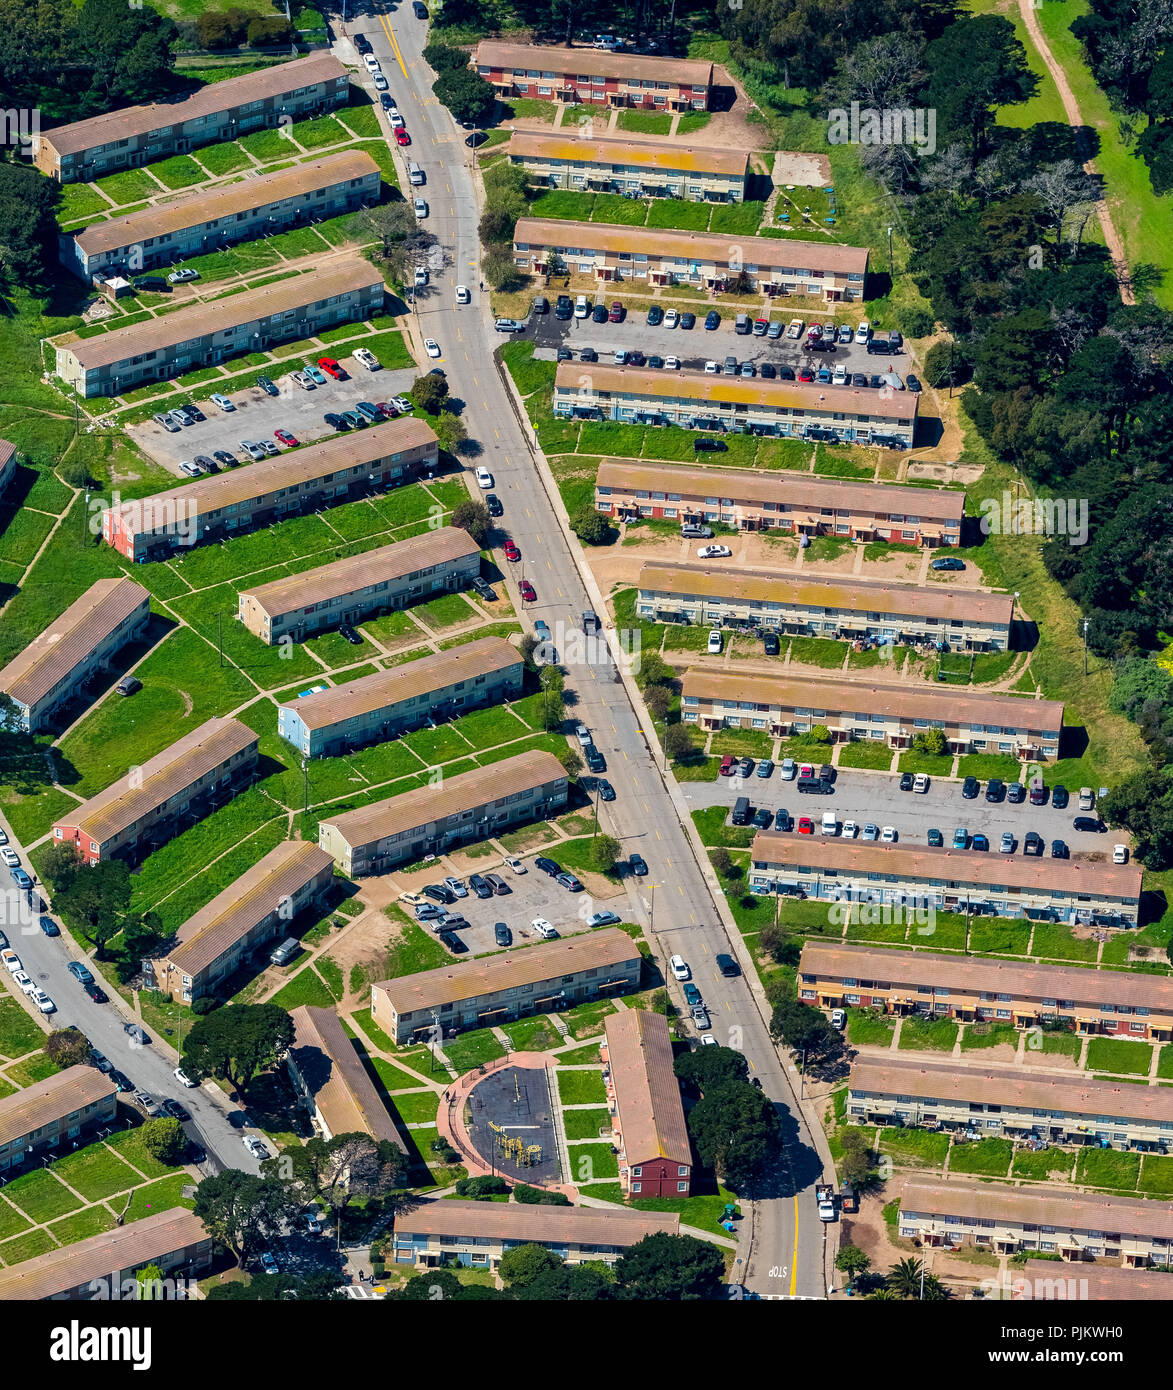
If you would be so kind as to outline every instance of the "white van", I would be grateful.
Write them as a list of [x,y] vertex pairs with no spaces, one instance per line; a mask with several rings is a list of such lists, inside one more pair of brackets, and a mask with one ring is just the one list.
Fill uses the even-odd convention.
[[669,963],[674,976],[678,981],[686,981],[690,979],[691,973],[689,966],[678,953],[670,957]]
[[425,184],[425,177],[424,172],[418,164],[413,161],[408,165],[409,177],[409,182],[413,185],[419,186]]
[[271,953],[269,959],[272,964],[282,966],[286,964],[296,956],[301,949],[300,942],[294,938],[285,938]]
[[825,811],[822,816],[821,821],[821,834],[833,836],[838,834],[839,830],[839,823],[835,814],[833,811]]

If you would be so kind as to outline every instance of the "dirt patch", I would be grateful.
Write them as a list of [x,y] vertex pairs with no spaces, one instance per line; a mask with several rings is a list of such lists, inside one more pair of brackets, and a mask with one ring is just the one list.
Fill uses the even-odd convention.
[[[349,1010],[370,1002],[367,981],[381,977],[386,959],[389,941],[399,934],[399,927],[381,911],[371,910],[352,920],[345,930],[327,943],[327,953],[340,968],[345,992],[339,1008]],[[352,993],[350,987],[352,969],[357,966],[363,970],[364,982]]]
[[960,483],[967,486],[979,479],[984,469],[979,465],[952,463],[936,463],[927,458],[919,457],[909,463],[906,476],[910,480],[932,481],[939,483]]
[[650,544],[646,546],[612,547],[605,551],[588,552],[586,558],[601,590],[606,594],[617,588],[627,588],[635,583],[644,562],[652,558],[675,558],[678,553],[678,544],[670,541],[667,546]]
[[1029,1048],[1023,1050],[1022,1061],[1026,1064],[1041,1070],[1047,1069],[1051,1070],[1076,1071],[1080,1070],[1078,1059],[1061,1053],[1046,1053]]
[[921,558],[919,553],[909,554],[897,552],[890,552],[881,557],[865,562],[861,570],[861,578],[875,578],[886,582],[915,579],[920,568]]
[[983,1068],[989,1065],[1002,1065],[1015,1062],[1017,1054],[1017,1048],[1004,1044],[1000,1044],[994,1047],[972,1050],[963,1052],[962,1056],[966,1062]]
[[801,152],[779,151],[775,154],[772,175],[774,185],[781,186],[793,185],[808,187],[823,187],[832,184],[832,172],[829,160],[825,155]]
[[838,574],[850,574],[854,572],[858,554],[857,548],[854,543],[849,543],[848,548],[832,559],[818,560],[811,559],[809,549],[804,555],[803,570],[817,575]]
[[184,718],[190,717],[193,711],[194,706],[192,698],[187,692],[183,690],[178,691],[184,702]]

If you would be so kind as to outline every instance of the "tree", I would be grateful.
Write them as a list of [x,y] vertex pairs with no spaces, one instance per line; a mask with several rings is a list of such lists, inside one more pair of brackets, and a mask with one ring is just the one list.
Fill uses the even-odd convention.
[[227,1080],[238,1094],[243,1096],[256,1075],[272,1067],[287,1051],[293,1040],[293,1025],[288,1013],[275,1004],[245,1005],[230,1004],[193,1024],[185,1042],[182,1067],[193,1078],[212,1076]]
[[971,169],[987,149],[987,135],[995,108],[1024,101],[1031,96],[1039,83],[1027,66],[1025,52],[1009,21],[998,14],[962,18],[951,25],[925,49],[925,64],[931,74],[927,90],[927,105],[937,111],[937,119],[946,136],[955,135],[968,142]]
[[79,1029],[71,1026],[67,1028],[51,1032],[45,1042],[45,1051],[49,1058],[62,1070],[74,1065],[86,1064],[90,1059],[92,1048],[90,1042]]
[[393,279],[402,284],[406,283],[409,275],[437,244],[437,236],[422,227],[415,215],[413,206],[403,199],[380,204],[360,214],[361,225],[379,242],[381,258],[387,265]]
[[450,411],[442,410],[432,423],[432,427],[437,436],[441,449],[454,454],[462,452],[461,447],[469,438],[467,427],[459,417]]
[[692,1085],[702,1093],[729,1081],[744,1082],[748,1076],[748,1061],[742,1053],[734,1049],[722,1046],[705,1046],[693,1051],[684,1052],[675,1059],[674,1070],[678,1079]]
[[948,745],[946,736],[943,729],[934,727],[915,734],[912,741],[912,746],[915,751],[933,755],[942,755],[946,753]]
[[714,1169],[734,1191],[743,1190],[774,1152],[778,1139],[778,1119],[773,1104],[761,1090],[743,1081],[728,1080],[711,1087],[686,1117],[689,1134],[703,1164]]
[[415,379],[411,389],[411,395],[414,403],[428,414],[434,416],[438,415],[449,393],[449,386],[445,377],[429,373]]
[[151,1263],[135,1271],[135,1279],[138,1286],[136,1297],[140,1301],[160,1301],[163,1297],[163,1271],[159,1265]]
[[694,751],[694,746],[691,734],[687,726],[680,724],[670,724],[665,731],[663,742],[665,753],[676,761],[681,761]]
[[202,1180],[196,1190],[194,1210],[213,1238],[232,1252],[240,1263],[244,1263],[251,1252],[262,1247],[281,1234],[285,1223],[295,1215],[296,1205],[290,1198],[284,1184],[271,1176],[260,1177],[233,1169],[227,1169],[219,1174]]
[[483,1175],[458,1180],[455,1186],[456,1195],[474,1200],[487,1200],[494,1195],[507,1195],[510,1190],[504,1179],[498,1176]]
[[246,40],[249,46],[256,48],[290,44],[296,39],[296,31],[293,25],[282,16],[274,15],[270,16],[259,15],[249,21],[246,30]]
[[729,877],[734,866],[729,850],[723,846],[718,846],[709,851],[710,859],[712,866],[719,876],[723,878]]
[[621,1298],[646,1301],[692,1301],[724,1298],[724,1260],[715,1246],[688,1236],[661,1234],[646,1237],[632,1245],[616,1263],[615,1270],[617,1289]]
[[284,1273],[276,1275],[254,1274],[248,1284],[238,1281],[213,1286],[206,1295],[208,1301],[274,1301],[295,1298],[298,1302],[313,1301],[346,1301],[342,1271],[321,1270],[304,1275]]
[[557,1265],[540,1273],[532,1280],[520,1285],[512,1285],[510,1290],[523,1301],[564,1302],[578,1301],[589,1302],[607,1301],[615,1296],[613,1277],[607,1271],[587,1265],[567,1266],[560,1260]]
[[1151,870],[1159,872],[1173,864],[1173,785],[1168,768],[1149,767],[1138,771],[1114,786],[1098,804],[1100,815],[1107,822],[1125,827],[1133,835],[1136,856]]
[[170,1165],[175,1165],[181,1162],[187,1150],[188,1140],[182,1124],[179,1120],[171,1118],[155,1118],[147,1121],[142,1127],[141,1136],[143,1144],[149,1153],[161,1162]]
[[519,653],[527,666],[533,669],[535,665],[534,658],[534,653],[541,643],[535,633],[526,633],[521,638],[518,645]]
[[666,717],[671,706],[672,698],[671,692],[665,687],[661,685],[655,685],[647,687],[643,694],[644,702],[649,713],[654,719],[662,722]]
[[591,842],[590,851],[591,867],[598,872],[605,874],[613,869],[619,857],[621,850],[620,842],[613,837],[601,833],[594,836]]
[[531,1283],[540,1276],[561,1266],[563,1262],[558,1255],[538,1244],[524,1244],[505,1251],[498,1266],[498,1271],[503,1281],[510,1286],[523,1286]]
[[922,1262],[912,1258],[904,1258],[891,1266],[885,1278],[886,1287],[899,1296],[905,1298],[914,1298],[918,1296],[921,1280],[924,1274]]
[[870,1180],[872,1172],[872,1154],[864,1134],[857,1128],[849,1128],[844,1131],[842,1138],[843,1154],[842,1170],[844,1179],[855,1186],[863,1186]]
[[470,499],[457,504],[451,515],[450,524],[454,527],[465,530],[479,546],[483,545],[492,525],[487,506],[479,500]]
[[524,1204],[568,1206],[572,1204],[563,1192],[550,1189],[541,1189],[519,1183],[513,1188],[513,1196],[515,1201]]
[[581,773],[584,765],[582,757],[575,749],[568,747],[558,752],[557,756],[567,775],[572,780],[576,779]]
[[0,164],[0,267],[6,284],[10,287],[17,285],[32,289],[43,287],[49,282],[55,259],[56,229],[56,212],[61,196],[61,186],[31,167],[4,162]]
[[772,922],[764,925],[759,934],[758,946],[762,952],[777,963],[796,963],[798,949],[794,939],[782,925]]
[[848,1244],[840,1247],[835,1260],[835,1267],[855,1278],[869,1271],[871,1264],[870,1258],[861,1250],[852,1244]]
[[782,1042],[794,1051],[805,1051],[814,1058],[832,1052],[841,1044],[840,1036],[821,1012],[810,1005],[794,999],[786,999],[773,1008],[770,1025],[771,1037],[777,1042]]
[[488,123],[493,117],[497,100],[496,93],[491,83],[468,66],[458,70],[443,72],[432,85],[433,93],[441,103],[447,107],[458,123],[480,126]]
[[482,269],[485,279],[493,289],[502,293],[512,293],[522,288],[529,278],[518,269],[514,261],[512,247],[507,244],[490,244],[482,258]]
[[433,40],[424,47],[422,55],[426,63],[438,74],[450,71],[466,70],[469,66],[469,56],[466,51],[457,47]]
[[600,545],[605,543],[612,537],[613,529],[607,517],[590,506],[585,504],[571,514],[569,520],[570,528],[580,540],[591,545]]
[[86,113],[109,110],[154,99],[167,93],[172,85],[172,50],[178,39],[177,25],[148,6],[130,7],[121,0],[85,0],[77,16],[76,45],[69,66],[73,72],[87,75],[90,83],[81,100]]
[[55,906],[67,923],[97,947],[97,959],[108,959],[106,944],[120,931],[120,917],[129,903],[130,893],[129,867],[124,861],[115,859],[90,866],[83,872],[74,873],[65,885],[55,893]]
[[652,685],[667,685],[674,681],[676,677],[674,670],[658,652],[651,651],[646,653],[641,651],[639,667],[637,674],[637,683],[644,689]]
[[290,1149],[279,1162],[291,1164],[293,1181],[338,1213],[344,1211],[355,1198],[385,1198],[403,1186],[410,1164],[400,1147],[385,1140],[377,1140],[363,1131],[334,1135],[330,1139],[312,1138],[299,1147]]

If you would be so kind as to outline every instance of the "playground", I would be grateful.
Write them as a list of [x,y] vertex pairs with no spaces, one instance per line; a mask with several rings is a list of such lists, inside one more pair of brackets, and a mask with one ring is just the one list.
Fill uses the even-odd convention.
[[466,1098],[464,1112],[467,1138],[486,1167],[502,1176],[535,1185],[558,1184],[561,1175],[554,1125],[554,1105],[550,1087],[550,1073],[544,1066],[526,1067],[510,1064],[492,1071],[476,1082]]

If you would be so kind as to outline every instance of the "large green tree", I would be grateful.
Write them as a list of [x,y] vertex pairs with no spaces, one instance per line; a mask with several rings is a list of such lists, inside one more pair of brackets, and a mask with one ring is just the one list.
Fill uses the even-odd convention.
[[286,1224],[296,1214],[296,1204],[291,1200],[286,1185],[271,1176],[258,1177],[236,1169],[228,1169],[201,1181],[196,1190],[194,1210],[214,1239],[229,1249],[241,1264],[245,1263],[250,1255],[281,1234]]
[[196,1021],[184,1042],[183,1069],[192,1077],[217,1077],[227,1081],[242,1096],[257,1075],[271,1068],[287,1051],[293,1040],[293,1025],[288,1013],[275,1004],[230,1005]]
[[406,1180],[410,1162],[398,1146],[385,1140],[377,1140],[362,1131],[336,1135],[327,1140],[315,1136],[271,1163],[290,1166],[292,1179],[310,1195],[325,1202],[338,1214],[357,1198],[384,1198],[401,1188]]
[[967,145],[972,168],[987,151],[988,133],[993,124],[995,108],[1026,101],[1039,84],[1027,65],[1025,51],[1008,18],[991,14],[963,18],[948,27],[941,36],[929,44],[925,51],[925,63],[930,73],[927,94],[929,107],[937,112],[939,145],[950,136],[960,137]]
[[659,1233],[645,1237],[628,1249],[615,1265],[617,1293],[620,1298],[653,1302],[724,1299],[724,1259],[715,1246],[692,1237]]
[[491,121],[496,105],[496,93],[490,82],[469,67],[461,69],[445,71],[435,81],[432,86],[433,93],[440,102],[447,107],[457,121],[462,124],[483,125]]
[[740,1192],[760,1173],[776,1150],[779,1137],[778,1117],[773,1105],[761,1090],[745,1082],[729,1080],[710,1087],[687,1115],[688,1130],[697,1153],[703,1165],[714,1169],[730,1188]]
[[8,163],[0,163],[0,270],[7,285],[35,289],[47,285],[56,268],[56,212],[61,196],[60,186],[34,168]]
[[734,1049],[722,1046],[703,1046],[695,1050],[683,1052],[675,1061],[674,1068],[677,1079],[692,1085],[699,1091],[704,1092],[728,1081],[745,1081],[748,1076],[748,1062],[742,1053]]

